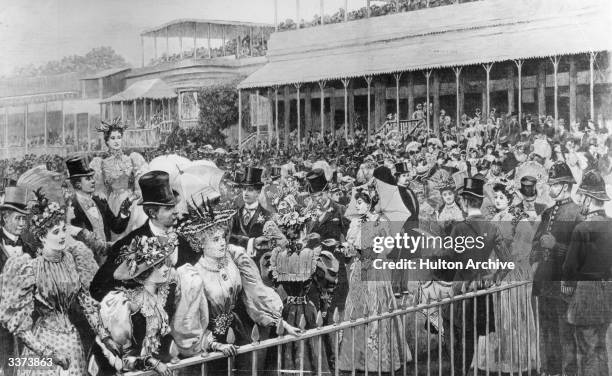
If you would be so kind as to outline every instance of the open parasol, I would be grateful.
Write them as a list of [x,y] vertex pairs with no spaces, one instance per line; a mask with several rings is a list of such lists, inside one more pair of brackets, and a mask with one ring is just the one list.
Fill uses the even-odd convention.
[[433,144],[441,148],[443,147],[441,140],[439,138],[433,137],[434,138],[429,138],[427,141],[428,144]]
[[44,193],[45,197],[51,201],[63,205],[65,199],[63,185],[65,178],[63,174],[47,170],[46,166],[42,165],[38,165],[28,170],[21,175],[17,182],[17,186],[25,188],[32,192],[41,189],[41,192]]

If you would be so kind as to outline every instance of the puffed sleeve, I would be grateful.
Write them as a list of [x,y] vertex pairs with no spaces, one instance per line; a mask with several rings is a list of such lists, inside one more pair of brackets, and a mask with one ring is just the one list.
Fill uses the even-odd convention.
[[271,288],[264,285],[257,267],[253,260],[246,254],[244,248],[229,245],[227,250],[240,271],[242,286],[243,287],[242,298],[249,316],[256,323],[263,326],[275,326],[281,319],[283,305],[280,296]]
[[174,340],[181,355],[186,356],[192,356],[200,353],[208,348],[213,339],[212,333],[207,329],[209,321],[208,310],[208,306],[202,280],[196,269],[190,264],[186,264],[176,269],[176,275],[177,283],[175,311],[171,324],[171,333]]
[[95,157],[90,161],[89,167],[95,172],[94,176],[95,184],[95,192],[99,197],[107,198],[107,189],[104,180],[104,175],[102,165],[103,160],[99,157]]
[[75,264],[76,270],[84,287],[88,289],[98,269],[98,265],[95,260],[93,252],[83,243],[69,237],[69,243],[67,249],[72,256]]
[[32,259],[27,253],[23,255],[9,258],[6,264],[2,276],[2,288],[0,292],[0,322],[5,328],[23,341],[26,346],[39,356],[50,356],[53,349],[47,348],[41,344],[31,331],[33,323],[32,317],[34,310],[34,295],[36,290],[34,268],[35,259]]

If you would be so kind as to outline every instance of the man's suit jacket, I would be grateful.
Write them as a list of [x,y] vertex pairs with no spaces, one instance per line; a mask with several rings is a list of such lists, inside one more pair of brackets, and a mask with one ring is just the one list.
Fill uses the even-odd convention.
[[[106,237],[106,241],[111,241],[111,231],[117,234],[121,234],[126,228],[130,219],[129,216],[125,218],[122,218],[120,212],[115,216],[109,206],[107,201],[104,199],[94,195],[92,199],[98,208],[104,224],[104,232]],[[93,227],[79,201],[78,200],[75,194],[72,201],[73,203],[74,213],[75,217],[72,219],[71,224],[77,227],[84,228],[90,231],[93,231]]]
[[249,239],[258,237],[263,235],[263,230],[265,223],[271,219],[271,213],[260,205],[258,205],[254,213],[247,224],[244,221],[244,205],[239,209],[233,217],[231,221],[230,232],[230,238],[229,243],[242,247],[246,249],[249,241]]
[[[90,287],[91,296],[96,300],[101,301],[107,293],[121,286],[130,287],[134,287],[134,283],[115,280],[113,274],[119,265],[117,261],[121,248],[125,245],[129,245],[136,236],[145,236],[149,237],[154,236],[152,232],[148,220],[144,225],[136,229],[114,244],[107,259],[95,275]],[[184,237],[179,235],[178,238],[178,257],[176,267],[186,264],[195,264],[199,259],[201,255],[200,250],[194,250],[189,243]]]

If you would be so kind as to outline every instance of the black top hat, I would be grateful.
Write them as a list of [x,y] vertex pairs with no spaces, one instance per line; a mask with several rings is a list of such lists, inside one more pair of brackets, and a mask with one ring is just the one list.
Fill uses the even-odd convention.
[[262,188],[264,184],[261,179],[263,173],[263,169],[250,166],[246,168],[243,179],[239,182],[241,186],[246,187],[250,186]]
[[524,176],[520,181],[521,187],[519,191],[524,197],[528,198],[535,197],[537,194],[536,186],[537,180],[535,177],[531,176]]
[[308,188],[310,193],[322,192],[329,188],[328,183],[323,170],[321,169],[314,169],[305,176],[308,181]]
[[269,170],[270,178],[275,179],[279,178],[281,175],[281,167],[279,166],[271,166]]
[[149,205],[172,206],[176,205],[177,201],[176,197],[179,193],[171,189],[169,179],[169,174],[163,171],[154,170],[144,174],[139,180],[139,184],[142,193],[142,197],[137,204],[140,205]]
[[28,193],[27,189],[19,187],[6,187],[4,198],[0,205],[0,210],[10,210],[18,212],[22,214],[28,214],[29,212],[27,207],[28,199]]
[[68,159],[65,161],[69,174],[70,178],[87,176],[91,176],[95,174],[95,171],[89,167],[83,157],[76,156]]
[[472,178],[464,178],[464,182],[463,186],[459,190],[459,194],[464,195],[472,195],[480,198],[484,197],[483,189],[484,185],[484,180],[480,179]]
[[395,164],[395,175],[400,175],[405,173],[409,173],[411,168],[410,167],[410,163],[408,162],[400,162]]
[[571,171],[569,167],[565,162],[561,161],[557,161],[549,168],[548,184],[565,183],[575,184],[576,182]]
[[602,201],[609,201],[610,197],[607,195],[606,190],[605,183],[602,177],[596,170],[591,170],[586,172],[578,189],[577,192],[596,199]]

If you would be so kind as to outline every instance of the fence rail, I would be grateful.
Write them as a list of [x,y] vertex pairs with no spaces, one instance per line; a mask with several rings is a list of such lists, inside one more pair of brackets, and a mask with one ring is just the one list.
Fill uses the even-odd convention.
[[[508,299],[504,306],[510,311],[509,323],[506,317],[495,316],[495,327],[511,325],[519,327],[517,338],[499,338],[496,350],[501,360],[502,341],[510,340],[510,347],[505,346],[504,351],[510,351],[510,363],[519,362],[516,370],[510,368],[510,372],[522,371],[531,375],[532,370],[539,369],[539,344],[533,345],[529,341],[531,337],[538,338],[539,328],[537,300],[534,309],[527,310],[531,298],[526,289],[531,286],[531,281],[499,284],[487,289],[468,292],[458,295],[449,294],[445,297],[441,296],[437,299],[428,298],[424,303],[410,302],[405,297],[396,309],[394,303],[387,307],[377,307],[376,314],[368,316],[357,313],[361,317],[340,322],[337,311],[334,313],[333,324],[322,327],[318,318],[318,328],[306,330],[298,337],[285,335],[281,337],[260,341],[256,337],[251,344],[240,346],[236,354],[251,354],[255,360],[257,351],[276,347],[279,358],[282,353],[282,345],[298,342],[301,350],[308,339],[318,340],[316,359],[322,359],[321,339],[325,336],[334,336],[333,345],[337,360],[343,332],[350,331],[352,335],[359,329],[366,330],[371,325],[388,322],[392,330],[395,323],[403,328],[399,349],[401,368],[395,369],[391,366],[390,374],[406,375],[409,368],[414,368],[414,375],[425,373],[430,376],[432,364],[437,363],[438,375],[462,375],[461,369],[471,368],[472,360],[465,357],[466,342],[473,341],[474,347],[474,368],[479,366],[479,340],[484,337],[487,374],[509,373],[500,366],[498,370],[489,372],[491,345],[489,338],[489,317],[490,303],[497,301],[498,310],[503,299]],[[421,351],[419,337],[419,313],[428,316],[437,313],[440,320],[444,306],[450,306],[450,332],[444,334],[439,325],[436,335],[431,333],[432,320],[426,320],[427,361],[421,365],[419,361],[419,355]],[[201,355],[174,361],[169,364],[170,370],[177,370],[189,367],[200,366],[204,375],[206,363],[226,357],[220,353],[205,353]],[[486,328],[487,332],[485,336],[476,335],[475,328],[479,325],[475,308],[473,317],[466,318],[466,302],[476,305],[477,299],[486,299]],[[443,342],[450,340],[453,344],[457,325],[464,329],[461,341],[462,357],[454,353],[455,347],[449,346],[450,354],[444,353]],[[414,314],[414,331],[412,341],[405,336],[410,314]],[[432,358],[432,335],[437,337],[437,361]],[[157,375],[154,371],[125,373],[130,376],[140,376]],[[459,304],[463,312],[460,325],[454,311],[455,304]],[[527,314],[526,330],[521,332],[519,316]],[[365,346],[366,365],[368,356],[375,356],[376,352],[368,353],[367,342],[359,345]],[[299,369],[291,372],[297,374],[310,373],[303,370],[303,357]],[[351,335],[353,360],[355,356],[355,336]],[[526,363],[521,364],[521,350],[527,352]],[[384,366],[379,355],[378,374]],[[279,375],[288,371],[281,369],[279,360],[279,369],[274,372]],[[332,373],[339,375],[338,361]],[[466,338],[467,331],[475,333],[473,338]],[[253,365],[252,374],[257,375],[260,371]],[[318,375],[322,370],[322,363],[318,362]],[[353,362],[353,370],[349,370],[354,376],[356,362]],[[232,375],[235,370],[228,368],[227,374]],[[409,363],[408,359],[410,353],[415,354]],[[535,326],[535,333],[530,332],[531,326]],[[389,363],[394,364],[393,354]],[[392,347],[391,339],[385,338]],[[515,354],[511,353],[514,348],[518,350]],[[228,367],[233,363],[228,358]],[[419,373],[419,367],[426,367]],[[527,346],[523,346],[523,341],[527,341]],[[532,364],[533,354],[536,360]],[[371,374],[378,373],[370,369]],[[462,360],[457,364],[458,357]],[[524,307],[522,313],[519,307]]]

